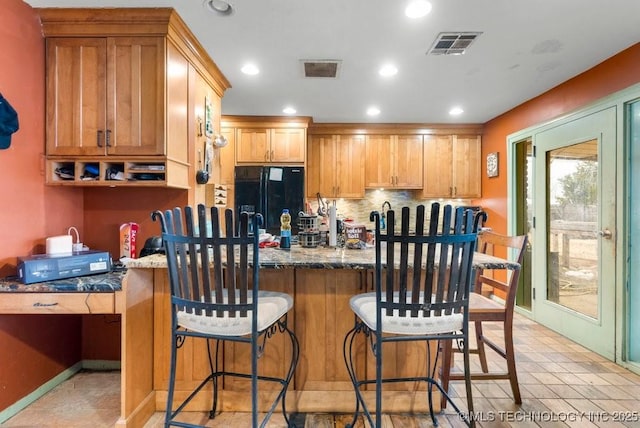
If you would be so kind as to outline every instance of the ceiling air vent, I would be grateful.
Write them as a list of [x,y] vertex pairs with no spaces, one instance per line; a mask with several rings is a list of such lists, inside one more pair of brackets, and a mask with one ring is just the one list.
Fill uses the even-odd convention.
[[303,68],[304,77],[337,78],[340,69],[341,61],[337,60],[301,60]]
[[482,34],[481,32],[443,32],[438,35],[427,54],[434,55],[460,55],[465,53],[467,48],[469,47],[478,36]]

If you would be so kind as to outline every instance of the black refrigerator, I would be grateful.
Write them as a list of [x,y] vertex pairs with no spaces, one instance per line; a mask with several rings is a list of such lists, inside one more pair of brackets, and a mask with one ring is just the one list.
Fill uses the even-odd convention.
[[298,234],[298,213],[304,210],[304,167],[248,166],[236,166],[235,171],[235,209],[236,215],[243,211],[251,213],[261,213],[264,219],[263,227],[269,234],[280,235],[280,216],[283,209],[288,208],[291,215],[292,235]]

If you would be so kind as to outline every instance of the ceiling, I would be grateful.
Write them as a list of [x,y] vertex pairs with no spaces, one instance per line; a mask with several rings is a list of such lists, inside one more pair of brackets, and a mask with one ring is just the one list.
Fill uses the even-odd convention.
[[[311,116],[315,122],[369,123],[483,123],[577,75],[640,41],[640,0],[432,0],[432,12],[421,19],[410,20],[403,13],[408,0],[229,0],[234,10],[230,16],[218,16],[205,8],[202,0],[24,0],[34,7],[174,7],[233,86],[222,99],[222,113],[230,115],[281,115],[285,106],[294,106],[299,116]],[[464,55],[426,55],[440,32],[482,32]],[[341,60],[337,78],[304,77],[301,60]],[[399,72],[391,78],[382,78],[377,71],[386,62],[394,63]],[[240,68],[249,61],[258,66],[261,73],[251,76],[241,73]],[[374,117],[366,116],[366,109],[376,105],[381,113]],[[451,116],[448,111],[456,105],[465,111],[457,116]]]

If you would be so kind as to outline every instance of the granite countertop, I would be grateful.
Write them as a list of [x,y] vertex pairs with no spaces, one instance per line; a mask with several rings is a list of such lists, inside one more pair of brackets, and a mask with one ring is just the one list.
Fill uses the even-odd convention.
[[0,292],[114,292],[122,289],[122,280],[126,271],[122,269],[106,273],[43,282],[28,284],[24,284],[16,277],[0,278]]
[[[287,268],[328,269],[375,269],[375,248],[357,249],[337,248],[320,246],[315,248],[307,248],[292,244],[291,250],[284,250],[277,248],[266,248],[260,249],[260,268],[282,269]],[[500,269],[518,267],[517,263],[480,253],[476,253],[474,257],[474,266],[489,269],[493,268]],[[160,253],[136,259],[131,259],[126,262],[127,268],[167,268],[166,257]]]

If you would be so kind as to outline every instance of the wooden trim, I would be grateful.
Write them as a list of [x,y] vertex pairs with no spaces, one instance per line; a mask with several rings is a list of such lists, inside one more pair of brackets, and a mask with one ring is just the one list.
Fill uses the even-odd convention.
[[[307,413],[329,412],[342,413],[352,413],[355,405],[355,394],[353,390],[335,391],[301,391],[290,388],[287,394],[286,408],[288,412]],[[383,391],[383,411],[393,413],[423,413],[429,411],[425,390],[418,391]],[[251,401],[247,399],[248,391],[231,391],[220,389],[218,407],[224,412],[251,412]],[[207,385],[202,393],[193,398],[190,404],[190,411],[208,411],[211,407],[211,388]],[[260,391],[258,407],[260,411],[266,411],[275,398],[277,391],[268,391],[264,389]],[[167,391],[165,389],[156,391],[155,400],[156,411],[162,411],[166,410]],[[191,391],[174,391],[174,406],[183,400]],[[440,412],[440,393],[434,389],[433,405],[436,412]],[[375,391],[362,391],[366,401],[372,404],[375,400]]]
[[376,124],[368,123],[312,123],[307,131],[309,135],[339,134],[364,135],[383,135],[387,134],[398,135],[416,134],[427,135],[469,134],[474,135],[482,134],[483,129],[483,125],[479,124],[443,124],[391,123],[380,123]]
[[182,53],[194,67],[208,84],[211,86],[218,96],[222,97],[226,89],[231,88],[231,84],[208,54],[177,13],[173,13],[168,30],[168,38]]
[[293,117],[283,116],[246,116],[226,115],[221,117],[221,127],[232,128],[308,128],[312,122],[312,118],[307,116],[297,116]]
[[0,300],[0,313],[5,314],[111,314],[115,313],[115,292],[102,292],[94,293],[90,292],[76,293],[42,292],[27,293],[2,293]]
[[41,20],[44,37],[84,37],[91,36],[95,37],[118,36],[167,36],[169,22],[175,12],[170,8],[35,8]]

